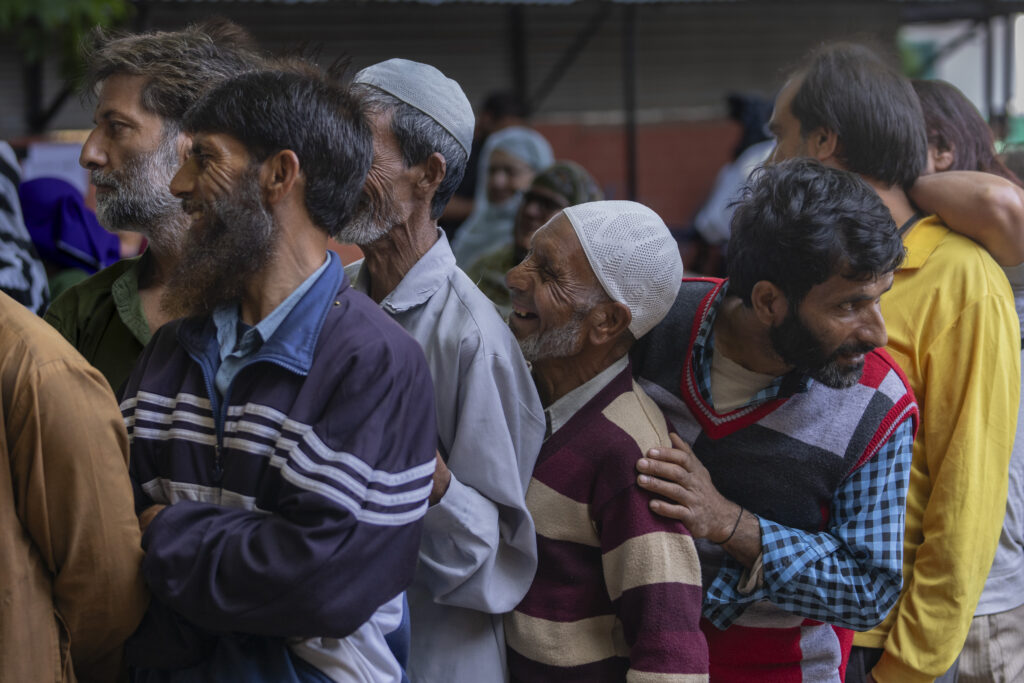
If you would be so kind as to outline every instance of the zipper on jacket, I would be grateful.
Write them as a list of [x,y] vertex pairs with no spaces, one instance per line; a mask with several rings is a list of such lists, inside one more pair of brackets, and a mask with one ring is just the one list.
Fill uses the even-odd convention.
[[203,374],[206,391],[211,404],[211,412],[215,425],[215,437],[213,471],[213,483],[219,487],[222,481],[224,471],[222,459],[223,427],[227,414],[223,414],[227,401],[220,402],[211,375],[211,369],[205,358],[193,356],[194,360],[199,364]]

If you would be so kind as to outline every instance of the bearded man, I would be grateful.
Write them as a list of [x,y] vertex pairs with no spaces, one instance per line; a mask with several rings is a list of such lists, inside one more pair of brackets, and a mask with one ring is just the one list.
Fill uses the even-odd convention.
[[173,32],[157,32],[113,37],[97,30],[85,51],[88,88],[97,95],[95,125],[81,151],[80,164],[89,170],[92,183],[96,186],[97,216],[102,225],[112,231],[139,231],[149,243],[142,257],[122,260],[58,296],[44,316],[106,379],[115,392],[122,387],[143,348],[155,330],[172,318],[159,304],[167,288],[167,279],[178,263],[181,241],[190,221],[167,187],[188,149],[188,141],[181,129],[182,115],[205,91],[226,79],[254,68],[260,62],[249,35],[229,22],[206,22]]
[[684,525],[652,514],[648,508],[651,496],[634,484],[634,465],[649,448],[668,441],[669,429],[662,412],[632,378],[628,349],[662,319],[674,303],[683,270],[677,245],[662,220],[650,209],[630,201],[591,202],[564,209],[534,234],[526,259],[506,274],[514,308],[509,323],[531,365],[547,418],[548,432],[529,485],[527,503],[536,525],[539,560],[537,572],[527,596],[505,620],[512,681],[583,683],[647,680],[699,682],[707,680],[707,648],[699,627],[701,598],[699,566],[693,540]]
[[162,302],[173,314],[191,316],[164,326],[155,334],[129,379],[121,406],[131,442],[131,468],[146,553],[142,573],[155,598],[148,615],[129,648],[139,680],[402,681],[403,669],[387,638],[408,639],[402,592],[412,578],[434,466],[434,410],[429,372],[419,346],[368,298],[352,289],[336,254],[327,253],[328,235],[336,236],[356,205],[373,154],[370,130],[359,104],[332,79],[289,67],[290,71],[251,72],[219,85],[189,110],[182,124],[193,140],[190,156],[169,185],[192,220]]
[[534,529],[523,498],[544,433],[543,414],[526,365],[510,332],[490,302],[459,268],[437,220],[461,180],[471,145],[474,121],[471,107],[459,84],[429,65],[394,58],[360,71],[353,86],[368,109],[374,138],[374,159],[357,215],[345,227],[339,240],[359,244],[367,258],[347,268],[356,288],[367,293],[423,346],[436,390],[437,466],[415,580],[408,592],[412,630],[410,677],[417,682],[451,683],[507,680],[502,615],[521,601],[536,568]]
[[912,391],[897,364],[881,349],[888,339],[879,306],[905,254],[890,212],[869,185],[855,175],[801,159],[766,168],[757,175],[733,218],[728,279],[685,280],[671,312],[633,351],[634,371],[677,429],[672,448],[657,449],[638,463],[640,485],[673,501],[653,500],[652,510],[683,522],[698,540],[705,592],[702,626],[708,640],[712,681],[734,682],[762,680],[822,681],[842,680],[854,630],[864,630],[880,623],[900,595],[904,512],[917,410]]

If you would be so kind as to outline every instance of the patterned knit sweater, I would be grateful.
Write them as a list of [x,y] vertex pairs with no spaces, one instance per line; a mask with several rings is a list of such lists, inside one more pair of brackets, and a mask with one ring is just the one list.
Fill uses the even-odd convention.
[[648,509],[650,495],[636,486],[635,462],[651,447],[668,443],[667,424],[659,409],[635,382],[627,366],[544,443],[527,494],[527,503],[537,525],[539,566],[530,590],[515,611],[506,617],[506,636],[509,647],[509,669],[513,681],[546,681],[599,683],[609,681],[697,682],[707,680],[707,647],[699,626],[701,595],[698,559],[691,535],[681,523],[654,516]]
[[[725,496],[761,518],[765,585],[751,590],[740,589],[741,566],[713,543],[697,543],[707,591],[704,612],[713,676],[716,682],[766,680],[778,683],[841,680],[853,632],[836,624],[866,628],[882,619],[898,594],[903,506],[906,490],[909,453],[893,466],[894,474],[880,483],[894,490],[883,496],[871,486],[862,491],[848,486],[906,421],[916,421],[917,409],[911,390],[897,365],[881,349],[866,354],[865,367],[857,386],[835,390],[813,380],[806,388],[720,414],[701,392],[693,360],[695,344],[721,295],[723,280],[684,280],[672,311],[634,350],[633,361],[643,385],[710,473],[713,484]],[[866,519],[872,524],[866,537],[852,530]],[[885,601],[878,596],[879,585],[887,586]],[[839,501],[843,496],[852,497],[851,506]]]

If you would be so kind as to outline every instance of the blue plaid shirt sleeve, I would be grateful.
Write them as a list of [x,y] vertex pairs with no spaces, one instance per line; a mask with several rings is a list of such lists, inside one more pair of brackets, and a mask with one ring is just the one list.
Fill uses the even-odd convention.
[[913,428],[909,418],[896,427],[890,438],[872,459],[843,482],[833,500],[828,528],[823,532],[810,533],[760,519],[764,582],[748,595],[738,591],[744,568],[730,557],[707,590],[704,609],[705,616],[720,629],[726,628],[753,602],[767,600],[796,615],[856,630],[867,630],[881,622],[897,600],[902,584],[902,558],[905,506],[912,454]]

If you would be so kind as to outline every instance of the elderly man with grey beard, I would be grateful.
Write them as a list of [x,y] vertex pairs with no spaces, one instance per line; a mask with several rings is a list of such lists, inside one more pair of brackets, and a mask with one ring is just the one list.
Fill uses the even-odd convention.
[[491,303],[456,266],[449,244],[436,222],[463,175],[475,125],[472,110],[460,86],[429,65],[394,58],[358,72],[354,88],[368,109],[374,140],[374,158],[358,213],[341,232],[340,240],[359,244],[367,257],[347,269],[357,289],[364,291],[421,343],[434,381],[437,430],[437,469],[414,581],[408,592],[412,633],[409,675],[414,682],[507,681],[501,614],[513,608],[527,591],[536,567],[534,528],[525,505],[524,494],[544,432],[543,414],[527,367],[515,341]]
[[120,261],[58,296],[44,316],[106,379],[115,392],[121,388],[151,334],[171,318],[160,304],[166,290],[167,278],[177,265],[182,237],[190,221],[167,187],[190,147],[179,126],[186,109],[207,90],[226,79],[254,68],[260,62],[249,35],[230,22],[206,22],[173,32],[156,32],[112,37],[98,30],[83,54],[88,68],[87,82],[98,98],[93,128],[81,152],[80,163],[88,169],[97,193],[97,217],[103,226],[114,231],[137,231],[148,239],[147,250],[141,257]]
[[635,485],[633,469],[647,449],[668,442],[670,426],[657,405],[633,379],[628,351],[672,309],[683,271],[677,245],[661,218],[645,205],[624,201],[589,202],[562,210],[533,235],[527,257],[507,274],[513,309],[509,324],[530,362],[549,426],[526,496],[537,529],[538,569],[528,594],[505,621],[512,681],[579,683],[656,680],[677,683],[707,681],[707,646],[700,628],[701,584],[696,547],[685,525],[655,516],[648,509],[652,496]]

